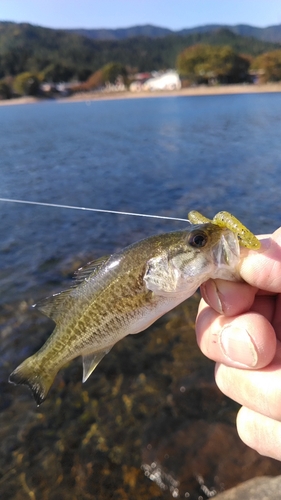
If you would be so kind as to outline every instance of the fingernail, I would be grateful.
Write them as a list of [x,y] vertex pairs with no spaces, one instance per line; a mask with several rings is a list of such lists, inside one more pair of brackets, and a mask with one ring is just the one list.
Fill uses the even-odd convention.
[[215,282],[216,281],[210,280],[202,285],[201,284],[201,289],[203,297],[206,299],[207,303],[211,305],[215,310],[221,314],[223,314],[223,310],[221,301],[219,295],[218,289]]
[[221,332],[220,337],[220,341],[224,354],[231,360],[242,365],[249,367],[255,367],[258,361],[258,357],[255,344],[254,344],[252,339],[247,330],[239,327],[231,326],[225,326]]

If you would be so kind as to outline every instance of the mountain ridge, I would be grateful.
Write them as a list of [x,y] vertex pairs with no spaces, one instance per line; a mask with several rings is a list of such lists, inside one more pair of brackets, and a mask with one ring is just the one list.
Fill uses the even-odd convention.
[[237,53],[251,58],[272,50],[280,49],[280,43],[274,43],[236,34],[230,30],[212,25],[214,29],[208,31],[209,27],[201,27],[201,32],[184,33],[180,35],[173,32],[161,36],[163,28],[157,28],[158,36],[151,36],[157,34],[153,25],[131,28],[129,32],[119,31],[117,36],[124,36],[118,40],[106,40],[94,39],[76,32],[42,27],[26,23],[0,22],[0,78],[17,75],[24,72],[42,73],[47,80],[55,81],[68,81],[75,78],[83,82],[91,74],[113,61],[129,68],[133,72],[160,70],[176,67],[176,61],[179,54],[188,47],[198,44],[207,44],[215,46],[229,46]]
[[52,28],[25,22],[23,23],[16,23],[12,21],[0,21],[0,24],[30,25],[55,31],[60,31],[77,34],[96,41],[113,41],[124,40],[128,38],[141,37],[156,38],[160,38],[171,35],[176,35],[183,36],[211,32],[222,29],[226,29],[238,35],[242,36],[253,37],[260,40],[275,43],[281,43],[281,24],[273,25],[262,28],[247,24],[240,23],[235,25],[221,24],[209,24],[201,25],[189,28],[183,28],[179,30],[173,30],[169,28],[158,26],[151,24],[139,24],[127,27],[115,28]]
[[246,24],[229,25],[225,24],[212,24],[202,25],[191,28],[184,28],[180,30],[172,30],[168,28],[157,26],[150,24],[143,25],[137,25],[124,28],[108,29],[110,28],[94,29],[87,29],[83,28],[73,29],[64,29],[63,31],[75,33],[96,40],[120,40],[141,36],[152,38],[164,37],[168,35],[175,35],[184,36],[192,34],[212,32],[221,29],[226,29],[238,35],[243,36],[253,37],[263,41],[267,41],[273,43],[281,43],[281,25],[274,25],[262,28]]

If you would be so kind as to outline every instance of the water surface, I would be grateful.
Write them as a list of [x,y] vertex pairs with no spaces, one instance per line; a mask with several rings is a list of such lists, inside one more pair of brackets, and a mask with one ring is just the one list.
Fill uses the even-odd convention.
[[[245,446],[238,438],[235,423],[238,406],[220,393],[214,383],[213,364],[200,353],[195,341],[194,326],[198,296],[189,300],[158,321],[146,332],[125,338],[110,351],[85,384],[81,384],[82,370],[80,358],[60,370],[47,399],[38,410],[26,388],[10,386],[7,382],[9,373],[24,359],[36,351],[53,330],[53,324],[29,306],[38,299],[67,287],[74,270],[89,260],[110,253],[151,234],[186,227],[184,222],[168,221],[4,203],[0,203],[0,338],[1,342],[0,383],[0,497],[9,500],[37,499],[164,500],[174,498],[196,500],[210,498],[217,492],[255,476],[280,474],[280,463],[259,455]],[[250,94],[244,95],[159,98],[70,103],[48,102],[22,106],[0,107],[0,197],[181,217],[185,218],[189,210],[197,209],[210,218],[221,209],[231,211],[256,233],[269,232],[280,226],[281,136],[281,94]]]
[[[280,225],[280,183],[281,179],[280,130],[281,94],[253,94],[248,95],[181,97],[67,103],[49,102],[0,108],[0,196],[4,197],[126,211],[185,217],[189,210],[196,209],[211,217],[221,209],[231,211],[255,232],[269,232]],[[45,265],[82,253],[93,257],[115,250],[138,239],[160,231],[177,229],[185,224],[110,215],[71,211],[43,207],[23,206],[1,203],[0,247],[1,267],[0,286],[2,302],[16,298],[34,287],[39,288],[48,278],[44,273]]]

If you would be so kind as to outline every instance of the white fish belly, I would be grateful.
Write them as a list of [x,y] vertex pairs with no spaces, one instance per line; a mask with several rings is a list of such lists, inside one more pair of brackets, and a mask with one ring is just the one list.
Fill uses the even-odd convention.
[[182,302],[190,296],[190,294],[179,294],[176,296],[171,297],[173,298],[168,298],[167,296],[159,297],[157,304],[152,307],[143,308],[131,323],[127,331],[124,336],[130,334],[136,334],[142,332],[162,316]]

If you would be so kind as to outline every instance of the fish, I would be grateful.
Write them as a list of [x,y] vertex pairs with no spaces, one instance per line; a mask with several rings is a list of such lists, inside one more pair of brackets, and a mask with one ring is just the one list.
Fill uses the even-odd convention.
[[78,356],[83,356],[83,383],[87,380],[100,361],[118,341],[130,334],[136,334],[146,329],[160,317],[195,293],[201,284],[210,278],[218,278],[235,281],[240,280],[238,268],[240,249],[237,234],[225,227],[221,227],[211,222],[191,225],[186,229],[152,236],[132,244],[120,251],[99,259],[78,270],[74,284],[68,289],[43,300],[37,304],[38,309],[53,320],[56,325],[52,334],[38,351],[20,364],[10,375],[9,383],[28,385],[38,406],[44,401],[59,370],[67,363]]

